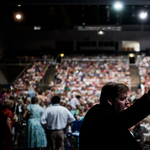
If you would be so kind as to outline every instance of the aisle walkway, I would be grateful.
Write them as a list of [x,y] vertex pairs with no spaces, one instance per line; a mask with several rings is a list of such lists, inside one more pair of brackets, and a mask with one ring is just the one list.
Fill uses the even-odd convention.
[[133,91],[137,90],[137,88],[140,83],[140,79],[137,66],[130,65],[130,69],[129,69],[131,80],[131,86]]
[[55,65],[51,65],[47,71],[44,77],[40,82],[38,86],[38,88],[43,89],[47,89],[49,87],[50,81],[53,81],[54,80],[55,70]]

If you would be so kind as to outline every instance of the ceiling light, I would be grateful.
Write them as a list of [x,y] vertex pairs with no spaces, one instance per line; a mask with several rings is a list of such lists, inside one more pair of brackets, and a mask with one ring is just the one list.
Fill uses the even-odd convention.
[[134,56],[133,52],[132,54],[131,52],[129,55],[130,58],[133,58]]
[[34,30],[41,30],[41,27],[39,26],[34,26]]
[[121,10],[123,8],[123,4],[119,2],[117,2],[114,4],[114,8],[117,10]]
[[99,35],[104,35],[104,32],[103,31],[99,31],[98,34]]
[[59,55],[62,57],[64,57],[64,54],[62,53]]
[[16,19],[20,20],[22,18],[21,14],[16,14]]
[[140,15],[139,15],[141,19],[143,19],[147,18],[147,12],[141,12]]

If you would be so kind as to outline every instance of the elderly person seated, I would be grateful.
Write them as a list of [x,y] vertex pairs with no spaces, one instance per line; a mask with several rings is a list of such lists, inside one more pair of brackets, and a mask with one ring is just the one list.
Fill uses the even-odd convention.
[[77,115],[76,116],[76,120],[83,120],[86,113],[84,111],[85,107],[84,106],[80,106],[79,110],[79,114]]

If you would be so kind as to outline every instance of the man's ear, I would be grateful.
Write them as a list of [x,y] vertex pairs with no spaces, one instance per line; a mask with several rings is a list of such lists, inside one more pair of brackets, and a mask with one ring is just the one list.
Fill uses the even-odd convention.
[[112,104],[112,100],[110,96],[107,100],[107,101],[111,106]]

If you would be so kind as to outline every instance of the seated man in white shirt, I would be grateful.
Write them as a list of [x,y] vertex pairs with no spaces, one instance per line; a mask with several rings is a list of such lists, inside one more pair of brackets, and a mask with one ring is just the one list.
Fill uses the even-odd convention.
[[48,147],[49,150],[64,150],[64,129],[67,129],[68,126],[72,124],[71,123],[75,121],[75,119],[71,113],[68,109],[62,106],[60,106],[60,97],[56,96],[54,96],[51,101],[53,105],[52,107],[48,107],[44,112],[41,118],[41,122],[44,127],[46,126],[47,131]]

